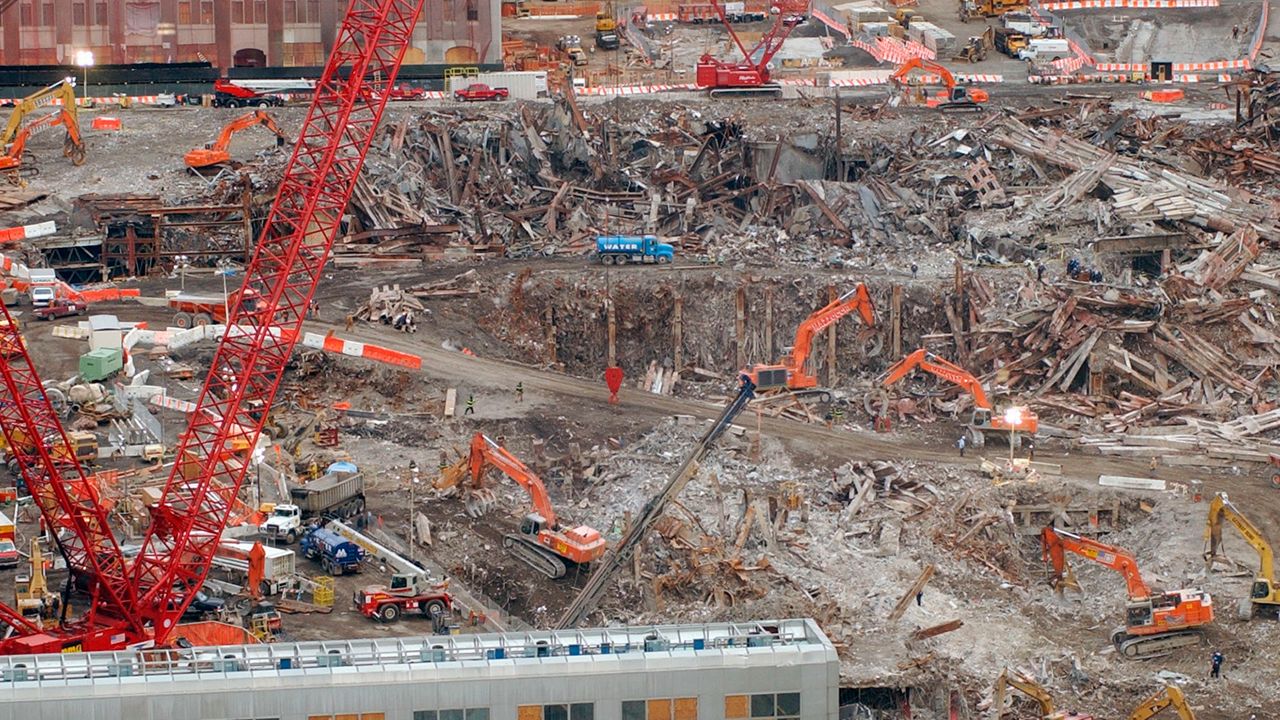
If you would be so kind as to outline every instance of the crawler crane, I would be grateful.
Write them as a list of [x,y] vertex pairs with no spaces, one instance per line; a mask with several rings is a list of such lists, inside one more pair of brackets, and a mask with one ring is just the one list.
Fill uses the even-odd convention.
[[814,390],[818,384],[818,378],[806,369],[815,336],[847,315],[856,311],[868,327],[874,327],[876,320],[875,308],[865,284],[861,284],[807,317],[798,327],[793,345],[779,362],[774,364],[758,364],[742,372],[757,389],[763,391],[782,389],[794,391],[810,391],[826,395],[826,391]]
[[1280,613],[1280,591],[1275,582],[1272,548],[1259,529],[1232,504],[1225,493],[1217,493],[1209,505],[1205,534],[1205,550],[1206,571],[1210,569],[1221,548],[1222,534],[1222,521],[1224,517],[1236,527],[1247,542],[1259,554],[1259,567],[1251,587],[1249,599],[1242,599],[1237,609],[1239,619],[1247,620],[1259,614],[1275,617]]
[[469,470],[472,487],[480,488],[485,470],[494,468],[513,480],[528,492],[533,504],[533,511],[524,516],[518,533],[504,535],[504,547],[521,560],[554,580],[567,574],[566,561],[585,568],[604,554],[607,544],[597,529],[583,525],[572,527],[562,526],[540,478],[510,452],[482,433],[476,433],[472,439],[469,460]]
[[1043,559],[1051,564],[1053,571],[1050,584],[1059,590],[1071,581],[1064,553],[1072,552],[1118,572],[1124,577],[1127,586],[1126,625],[1114,629],[1111,638],[1121,656],[1130,659],[1147,659],[1166,655],[1178,648],[1199,643],[1202,639],[1203,628],[1213,620],[1214,612],[1210,594],[1197,588],[1153,593],[1142,577],[1134,557],[1126,550],[1051,527],[1045,527],[1041,534]]
[[710,97],[751,95],[780,97],[782,93],[781,85],[772,81],[772,70],[771,61],[793,30],[804,20],[804,16],[793,9],[774,4],[770,9],[775,18],[773,24],[754,47],[748,50],[727,18],[723,6],[716,0],[710,0],[711,4],[730,37],[744,58],[737,62],[720,60],[709,54],[702,55],[697,62],[695,70],[695,80],[698,87],[708,88]]
[[[0,430],[15,453],[20,472],[48,528],[61,528],[54,539],[70,570],[67,595],[73,586],[86,588],[85,614],[43,629],[0,604],[0,622],[12,628],[0,641],[0,653],[68,652],[168,645],[180,637],[178,623],[206,577],[297,338],[376,129],[423,6],[423,0],[352,0],[284,174],[274,203],[245,274],[246,289],[233,303],[229,321],[239,332],[224,334],[176,452],[177,457],[135,559],[127,563],[111,531],[106,511],[73,455],[49,449],[68,441],[26,351],[0,359]],[[0,305],[0,346],[21,345],[16,325]],[[26,436],[39,442],[14,442]]]

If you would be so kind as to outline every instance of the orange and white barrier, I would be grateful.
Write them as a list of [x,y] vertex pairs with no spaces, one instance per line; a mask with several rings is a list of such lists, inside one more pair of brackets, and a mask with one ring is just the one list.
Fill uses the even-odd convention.
[[[1188,73],[1208,71],[1218,71],[1242,69],[1247,69],[1251,66],[1249,60],[1242,60],[1223,61],[1199,63],[1173,63],[1173,73]],[[1141,63],[1096,63],[1095,68],[1100,72],[1147,72],[1150,68],[1149,64]]]
[[52,221],[45,222],[4,229],[0,229],[0,243],[9,243],[51,235],[56,232],[56,223]]
[[699,89],[697,85],[692,83],[684,84],[637,85],[623,86],[601,86],[578,89],[576,94],[580,96],[617,96],[644,95],[662,92],[679,91],[693,91]]
[[1220,0],[1071,0],[1062,2],[1043,2],[1039,4],[1038,8],[1052,12],[1066,10],[1108,9],[1173,9],[1211,7],[1220,7]]
[[416,370],[421,368],[421,357],[376,345],[340,338],[332,334],[324,335],[308,332],[303,335],[302,342],[304,346],[322,350],[328,352],[362,358],[395,366]]
[[171,397],[166,395],[159,394],[151,397],[150,402],[154,406],[173,410],[187,414],[193,413],[196,407],[195,403]]

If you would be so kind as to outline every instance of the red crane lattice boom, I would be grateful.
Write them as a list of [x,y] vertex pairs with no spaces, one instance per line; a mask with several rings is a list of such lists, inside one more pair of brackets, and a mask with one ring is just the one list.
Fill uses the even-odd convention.
[[[7,359],[0,353],[0,387],[8,396],[0,399],[0,428],[15,451],[21,470],[48,524],[59,531],[59,546],[74,571],[89,580],[94,602],[80,622],[38,636],[41,640],[83,641],[81,649],[102,649],[150,639],[164,645],[205,577],[318,282],[415,25],[424,0],[351,0],[270,214],[245,275],[245,292],[237,293],[225,336],[217,349],[188,428],[179,441],[177,457],[137,559],[129,567],[116,544],[93,486],[86,480],[10,317],[0,332],[0,349],[17,348]],[[0,620],[15,632],[0,645],[0,652],[25,652],[24,638],[36,638],[32,625],[8,608],[0,608]]]

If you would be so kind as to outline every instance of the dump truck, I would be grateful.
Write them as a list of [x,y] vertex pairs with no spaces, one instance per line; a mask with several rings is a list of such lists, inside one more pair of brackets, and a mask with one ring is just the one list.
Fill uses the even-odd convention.
[[[226,296],[205,296],[181,292],[168,299],[168,306],[176,311],[173,317],[173,326],[183,329],[209,325],[215,323],[226,323],[227,309],[236,305],[241,291],[237,290]],[[253,290],[249,290],[246,297],[250,299],[257,297]]]
[[601,263],[607,265],[623,265],[629,262],[667,264],[674,260],[674,249],[672,245],[660,242],[654,235],[633,236],[611,235],[597,237],[596,250],[596,259]]
[[291,544],[297,541],[304,533],[304,521],[316,517],[329,517],[348,518],[363,512],[365,507],[364,481],[361,473],[335,470],[331,467],[330,471],[312,482],[289,487],[291,503],[276,505],[271,514],[258,530],[265,536]]

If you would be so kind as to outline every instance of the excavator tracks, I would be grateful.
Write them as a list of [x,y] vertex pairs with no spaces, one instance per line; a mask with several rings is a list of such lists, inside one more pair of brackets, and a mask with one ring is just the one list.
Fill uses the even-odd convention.
[[564,561],[553,553],[531,541],[521,534],[505,534],[503,540],[504,546],[511,554],[551,579],[558,579],[566,575],[567,569]]
[[1124,627],[1117,627],[1112,634],[1112,640],[1117,650],[1124,658],[1132,660],[1146,660],[1160,657],[1170,654],[1180,648],[1203,643],[1203,631],[1196,629],[1179,631],[1150,636],[1137,636],[1129,634]]

